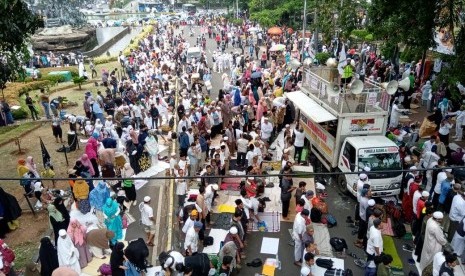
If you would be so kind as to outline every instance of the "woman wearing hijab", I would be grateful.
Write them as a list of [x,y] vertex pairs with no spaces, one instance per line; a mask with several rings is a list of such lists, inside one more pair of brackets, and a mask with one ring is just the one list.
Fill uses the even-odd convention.
[[79,252],[74,245],[71,239],[67,234],[66,230],[62,229],[59,232],[59,236],[57,246],[57,252],[59,264],[60,267],[67,267],[73,270],[79,274],[81,273],[81,269],[79,261]]
[[37,167],[34,161],[32,156],[28,156],[26,160],[26,164],[25,165],[29,170],[32,174],[33,173],[35,178],[40,178],[40,175],[37,170]]
[[102,259],[106,259],[105,254],[110,248],[109,245],[110,241],[114,238],[114,234],[112,231],[105,229],[92,229],[94,230],[90,230],[87,234],[86,240],[90,250],[94,257]]
[[41,243],[39,251],[39,257],[41,272],[40,270],[40,275],[43,276],[51,276],[52,272],[57,268],[59,267],[57,252],[57,251],[53,245],[49,237],[43,237],[40,242]]
[[70,216],[68,211],[65,205],[64,204],[63,198],[59,197],[56,197],[53,203],[53,204],[56,208],[61,214],[64,219],[64,223],[62,228],[59,229],[67,229],[70,222]]
[[71,239],[75,247],[79,253],[79,261],[81,269],[87,266],[92,260],[92,256],[87,245],[86,236],[87,228],[79,223],[76,219],[71,219],[67,232],[68,235]]
[[119,206],[117,202],[111,198],[107,198],[105,205],[103,207],[103,211],[105,219],[105,224],[108,230],[112,231],[115,235],[111,241],[111,242],[114,246],[118,240],[122,239],[122,219],[120,215],[120,210]]
[[59,244],[57,242],[59,235],[59,233],[60,229],[64,229],[65,227],[64,228],[65,221],[61,213],[56,209],[55,205],[50,204],[47,207],[48,212],[49,216],[49,220],[51,228],[54,231],[55,245]]
[[125,276],[125,271],[127,268],[124,264],[125,258],[123,248],[124,250],[124,245],[122,242],[118,242],[114,247],[112,251],[110,259],[110,263],[112,274],[112,276]]
[[100,226],[101,225],[103,225],[104,220],[103,211],[102,213],[103,205],[104,207],[106,201],[110,196],[110,191],[105,182],[101,181],[100,181],[98,185],[89,193],[89,202],[91,207],[95,209],[97,218],[98,218]]
[[90,206],[88,198],[89,194],[89,186],[85,180],[79,177],[76,180],[73,187],[73,192],[77,205],[78,209],[84,214],[88,213],[90,210]]
[[131,178],[134,174],[134,171],[131,166],[130,163],[125,163],[124,167],[121,171],[121,176],[123,179],[122,185],[124,192],[125,190],[126,197],[128,201],[133,203],[133,207],[137,204],[136,197],[136,191],[135,187],[134,182]]
[[3,188],[0,188],[0,218],[1,216],[0,223],[0,237],[5,235],[10,229],[14,230],[19,227],[19,222],[17,219],[21,216],[22,212],[17,200],[14,196],[4,191]]
[[131,241],[128,245],[124,251],[124,254],[127,260],[125,264],[128,268],[126,275],[128,276],[128,272],[130,272],[129,275],[140,275],[140,271],[145,271],[147,267],[147,261],[146,259],[149,255],[149,250],[144,239],[140,238],[139,239]]
[[26,194],[28,194],[32,191],[30,183],[31,182],[27,179],[30,178],[29,174],[29,169],[26,165],[26,160],[22,159],[19,159],[18,161],[17,168],[18,176],[23,179],[21,180],[20,181],[20,185],[23,186],[24,189]]
[[94,173],[92,176],[94,177],[98,177],[100,176],[99,171],[97,160],[97,154],[99,142],[96,140],[99,138],[99,134],[94,132],[88,141],[85,148],[85,152],[90,160],[91,162]]
[[[90,176],[94,176],[95,174],[95,172],[92,163],[87,154],[83,154],[78,161],[80,161],[82,165],[83,166],[87,168],[88,168],[88,172],[90,173]],[[84,169],[83,171],[85,171]],[[78,175],[80,175],[79,173]]]

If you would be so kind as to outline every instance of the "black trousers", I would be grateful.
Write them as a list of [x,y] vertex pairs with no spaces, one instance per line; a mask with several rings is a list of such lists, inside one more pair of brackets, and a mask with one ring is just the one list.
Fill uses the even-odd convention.
[[238,152],[237,153],[237,165],[244,166],[245,164],[246,157],[246,153]]
[[282,215],[283,217],[287,217],[288,215],[290,203],[290,199],[286,200],[282,200]]
[[299,163],[300,163],[301,156],[303,149],[303,147],[296,147],[295,145],[295,154],[294,158],[298,164]]

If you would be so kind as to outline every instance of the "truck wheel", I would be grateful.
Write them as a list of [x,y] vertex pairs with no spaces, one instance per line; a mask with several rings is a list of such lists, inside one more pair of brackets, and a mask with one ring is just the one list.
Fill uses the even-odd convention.
[[347,184],[345,176],[343,174],[339,174],[337,180],[337,185],[339,189],[343,194],[347,195],[349,192],[347,188]]

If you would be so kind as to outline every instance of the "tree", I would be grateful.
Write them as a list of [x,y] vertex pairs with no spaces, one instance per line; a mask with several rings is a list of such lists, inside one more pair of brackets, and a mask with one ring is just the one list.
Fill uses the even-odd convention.
[[9,70],[2,70],[2,74],[7,74],[1,76],[0,79],[11,79],[21,68],[21,63],[29,59],[29,53],[26,42],[30,36],[38,29],[43,26],[43,21],[39,16],[35,14],[28,8],[26,3],[22,0],[0,0],[0,61]]
[[84,77],[74,77],[73,79],[73,83],[78,85],[80,91],[82,89],[81,86],[83,84],[87,81],[86,80]]

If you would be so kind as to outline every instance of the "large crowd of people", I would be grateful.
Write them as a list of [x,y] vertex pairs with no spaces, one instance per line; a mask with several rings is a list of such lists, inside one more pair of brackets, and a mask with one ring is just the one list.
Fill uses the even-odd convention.
[[[311,41],[302,45],[297,36],[286,29],[281,36],[267,35],[251,22],[236,26],[221,18],[198,18],[194,22],[201,30],[195,43],[190,43],[176,24],[159,25],[127,56],[121,54],[119,58],[124,73],[118,75],[118,69],[102,70],[100,91],[95,94],[86,91],[82,113],[61,118],[57,111],[58,99],[50,100],[44,91],[40,98],[46,117],[51,119],[53,134],[57,142],[62,142],[62,125],[66,120],[70,131],[80,134],[85,141],[84,152],[67,172],[72,193],[56,193],[43,187],[33,157],[19,160],[17,170],[26,195],[38,198],[38,208],[45,204],[54,238],[42,237],[39,255],[42,275],[55,275],[56,269],[69,268],[75,276],[92,261],[92,257],[104,259],[108,256],[112,275],[139,275],[152,265],[147,260],[150,247],[155,245],[155,217],[150,196],[144,195],[138,206],[136,184],[132,177],[164,162],[174,177],[178,219],[183,245],[178,251],[164,252],[158,257],[162,268],[173,275],[227,275],[240,270],[247,255],[248,224],[250,220],[261,223],[260,210],[264,205],[260,198],[269,183],[262,177],[265,161],[279,161],[282,175],[279,181],[282,220],[289,221],[291,199],[295,198],[296,207],[292,233],[295,265],[301,266],[300,275],[314,275],[315,257],[321,251],[312,234],[329,222],[324,218],[326,194],[323,189],[306,189],[305,181],[295,185],[292,175],[294,165],[308,162],[304,128],[295,124],[295,109],[282,95],[299,89],[303,71],[290,66],[291,58],[300,58],[299,47],[304,47],[304,59],[310,56]],[[456,107],[446,86],[433,93],[430,82],[423,82],[418,64],[392,64],[363,45],[363,55],[350,54],[342,78],[369,78],[382,82],[408,76],[411,81],[408,91],[398,91],[392,97],[390,125],[386,135],[399,143],[402,166],[410,171],[405,174],[402,189],[402,209],[396,209],[407,223],[412,223],[412,233],[415,237],[414,253],[424,275],[452,275],[458,256],[463,257],[465,235],[464,218],[465,190],[451,169],[440,169],[451,164],[464,165],[464,153],[449,148],[450,117],[455,115],[458,124],[463,116],[463,108]],[[382,223],[384,213],[371,195],[370,170],[366,167],[357,182],[356,239],[354,246],[364,249],[368,258],[355,262],[365,270],[365,275],[390,275],[391,255],[383,254]],[[223,180],[231,170],[244,174],[227,234],[220,251],[218,264],[213,264],[208,255],[201,252],[202,244],[208,243],[206,232],[212,225],[213,207]],[[430,119],[437,123],[438,134],[419,147],[416,125],[401,126],[397,115],[402,109],[408,109],[416,94],[420,95],[422,101],[433,114]],[[16,227],[19,209],[13,198],[0,189],[1,238]],[[131,241],[126,247],[122,242],[131,219],[131,206],[137,206],[146,237]],[[177,140],[179,152],[168,157],[160,153],[161,143]],[[45,54],[34,58],[35,62],[50,66],[57,59]],[[336,41],[321,50],[336,54],[343,43]],[[215,42],[217,46],[210,61],[205,50],[207,41]],[[188,48],[197,46],[204,50],[196,57],[189,56]],[[222,74],[220,87],[212,86],[212,74]],[[8,274],[13,265],[3,256],[3,273]],[[87,215],[95,216],[93,223],[84,223],[78,219]],[[123,180],[93,181],[97,177],[119,177]],[[286,45],[278,52],[270,50],[278,43]],[[278,136],[282,139],[278,153],[274,143]],[[199,188],[195,197],[189,197],[189,189]],[[460,142],[462,133],[458,126],[455,138]],[[103,276],[106,267],[100,267]]]

